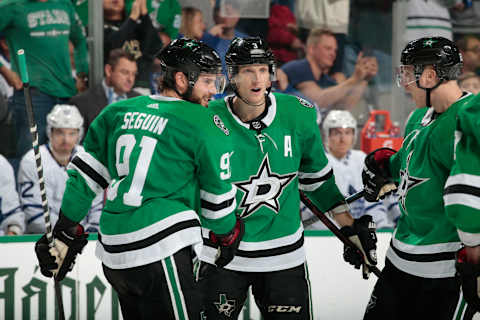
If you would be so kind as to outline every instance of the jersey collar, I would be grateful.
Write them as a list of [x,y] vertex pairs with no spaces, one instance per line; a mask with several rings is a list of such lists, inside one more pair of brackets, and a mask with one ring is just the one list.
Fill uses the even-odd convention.
[[[268,96],[270,100],[271,104],[268,108],[267,112],[262,119],[257,119],[264,123],[266,127],[270,126],[273,121],[274,121],[277,109],[275,96],[271,93]],[[231,97],[233,97],[233,95],[225,96],[224,100],[228,110],[237,123],[246,128],[246,129],[250,129],[250,123],[246,123],[240,120],[240,119],[233,111],[231,106],[229,102]]]

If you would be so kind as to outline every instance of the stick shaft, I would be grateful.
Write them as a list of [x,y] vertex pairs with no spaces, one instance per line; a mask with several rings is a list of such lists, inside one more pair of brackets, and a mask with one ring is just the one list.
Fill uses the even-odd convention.
[[[21,78],[23,83],[23,88],[24,92],[26,109],[32,140],[32,145],[34,152],[35,161],[37,172],[41,197],[44,222],[45,222],[46,236],[49,247],[53,248],[55,245],[53,235],[48,202],[47,198],[40,151],[39,149],[38,130],[34,117],[32,99],[30,91],[29,81],[24,52],[22,48],[17,54],[18,54]],[[55,295],[58,307],[59,317],[60,320],[65,320],[65,316],[62,296],[60,282],[54,279]]]
[[[300,197],[303,203],[321,220],[330,231],[346,245],[356,249],[358,249],[356,245],[342,233],[340,231],[335,224],[314,205],[302,191],[300,191]],[[368,265],[368,268],[378,277],[380,277],[381,271],[377,267]],[[356,199],[362,197],[357,195],[364,191],[359,192],[348,198],[358,197]],[[355,200],[350,200],[351,202]]]

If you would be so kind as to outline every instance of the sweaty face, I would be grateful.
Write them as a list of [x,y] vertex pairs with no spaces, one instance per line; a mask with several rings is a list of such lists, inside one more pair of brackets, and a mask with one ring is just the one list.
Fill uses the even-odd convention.
[[70,156],[71,153],[74,147],[77,143],[79,139],[79,129],[65,128],[52,128],[50,139],[50,143],[53,150],[58,154],[65,156]]
[[191,101],[202,105],[206,107],[208,106],[208,103],[214,95],[218,93],[222,93],[225,86],[225,78],[223,74],[200,74],[193,88]]
[[313,55],[314,59],[318,65],[322,68],[328,68],[332,67],[336,58],[338,46],[337,48],[337,42],[334,36],[326,35],[322,35],[316,45],[315,44]]
[[137,73],[137,67],[136,62],[129,60],[125,58],[120,58],[117,64],[112,68],[106,68],[106,80],[108,85],[112,86],[117,94],[124,94],[132,90],[132,88],[135,82],[135,78]]
[[332,128],[329,133],[328,142],[328,148],[331,154],[333,154],[336,158],[340,159],[344,157],[351,148],[352,148],[354,139],[354,132],[355,132],[353,128]]
[[265,102],[265,95],[267,88],[271,86],[270,75],[268,65],[264,64],[260,64],[258,65],[250,65],[240,66],[238,73],[233,79],[233,80],[236,85],[238,92],[242,98],[246,100],[253,105],[257,105]]

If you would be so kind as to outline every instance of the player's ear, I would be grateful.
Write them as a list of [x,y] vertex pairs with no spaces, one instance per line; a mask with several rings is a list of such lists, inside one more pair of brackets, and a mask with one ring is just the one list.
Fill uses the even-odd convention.
[[437,84],[439,80],[436,71],[432,68],[434,67],[426,67],[423,72],[420,78],[420,82],[421,86],[426,88],[430,88]]
[[176,72],[174,76],[175,82],[176,87],[177,85],[177,90],[182,94],[186,92],[188,88],[188,80],[186,76],[183,72]]

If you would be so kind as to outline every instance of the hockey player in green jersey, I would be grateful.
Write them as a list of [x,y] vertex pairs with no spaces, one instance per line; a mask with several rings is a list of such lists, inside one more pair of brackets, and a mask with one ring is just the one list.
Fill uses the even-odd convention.
[[93,197],[106,189],[106,204],[101,216],[96,253],[102,263],[104,274],[117,293],[124,319],[200,319],[200,292],[194,279],[192,260],[195,251],[200,251],[202,241],[199,215],[204,226],[211,230],[220,249],[214,262],[221,267],[231,260],[243,234],[243,224],[234,214],[236,189],[228,180],[231,174],[229,160],[233,151],[228,128],[219,117],[206,108],[209,97],[223,90],[224,78],[221,72],[221,60],[215,51],[199,41],[180,39],[170,43],[158,54],[163,70],[162,95],[137,97],[112,104],[103,110],[90,126],[84,141],[85,153],[78,154],[71,162],[68,181],[61,208],[60,217],[53,231],[56,247],[50,250],[45,236],[36,243],[36,251],[42,273],[61,281],[87,242],[87,236],[78,223],[87,212]]
[[476,311],[480,313],[480,300],[479,296],[480,278],[480,221],[479,217],[480,207],[480,95],[477,95],[471,102],[458,113],[456,131],[455,130],[454,164],[444,190],[444,199],[447,215],[454,220],[461,240],[464,246],[457,254],[457,261],[456,266],[459,278],[461,279],[462,289],[465,299]]
[[[199,277],[204,289],[206,314],[208,319],[236,319],[242,308],[250,287],[264,319],[313,319],[305,254],[303,229],[299,213],[299,189],[303,190],[323,212],[329,212],[341,226],[345,226],[342,230],[355,241],[367,255],[366,261],[353,249],[348,248],[344,255],[347,260],[358,267],[363,264],[376,264],[376,241],[373,222],[369,215],[354,221],[349,213],[343,197],[335,184],[333,173],[324,152],[316,119],[316,111],[309,103],[294,96],[270,93],[271,82],[275,74],[275,64],[273,54],[261,38],[237,38],[232,41],[226,55],[229,79],[235,94],[224,99],[211,102],[208,107],[223,119],[235,143],[234,152],[230,159],[232,181],[237,187],[238,214],[245,223],[245,234],[234,259],[223,268],[215,268],[213,264],[217,250],[207,226],[203,225],[204,246],[200,259]],[[366,276],[369,269],[365,266]]]
[[471,319],[475,311],[464,302],[458,281],[455,277],[455,253],[462,247],[462,228],[470,232],[479,226],[478,219],[472,211],[464,213],[463,223],[458,215],[448,213],[448,184],[454,174],[454,149],[456,118],[464,107],[473,99],[473,95],[460,89],[456,81],[462,67],[462,57],[456,45],[450,40],[438,37],[416,39],[408,44],[402,52],[398,78],[398,83],[410,93],[418,104],[422,98],[426,107],[416,109],[408,119],[403,145],[398,152],[385,148],[375,150],[366,157],[364,170],[362,174],[366,200],[375,201],[382,196],[382,187],[392,181],[397,181],[401,214],[387,252],[385,266],[374,288],[364,316],[364,320],[381,319]]

